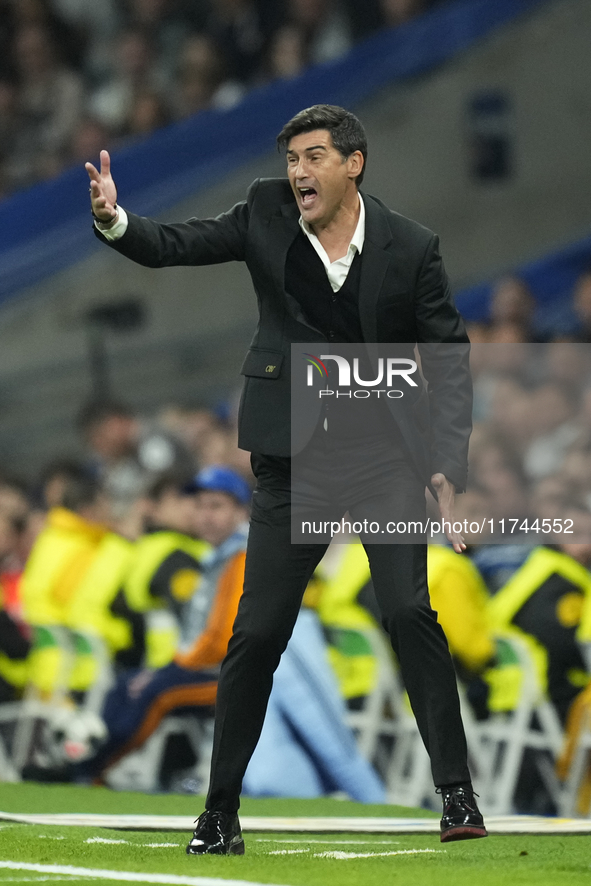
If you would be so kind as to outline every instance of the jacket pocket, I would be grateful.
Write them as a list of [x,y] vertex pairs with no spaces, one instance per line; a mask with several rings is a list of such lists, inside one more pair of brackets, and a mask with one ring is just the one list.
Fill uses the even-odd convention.
[[273,379],[279,377],[284,359],[284,354],[279,351],[267,349],[251,348],[247,353],[241,369],[241,374],[246,376]]

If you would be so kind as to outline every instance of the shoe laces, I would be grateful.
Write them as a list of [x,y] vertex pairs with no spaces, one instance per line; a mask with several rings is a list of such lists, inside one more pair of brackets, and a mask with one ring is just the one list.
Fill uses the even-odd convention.
[[476,797],[480,797],[477,793],[470,789],[464,788],[449,788],[451,789],[437,787],[436,790],[436,794],[442,795],[445,804],[448,806],[455,802],[455,803],[464,804],[472,808],[471,801]]
[[207,817],[209,821],[210,820],[216,820],[232,815],[221,811],[215,811],[204,810],[196,820],[195,819],[193,823],[198,824],[203,818]]

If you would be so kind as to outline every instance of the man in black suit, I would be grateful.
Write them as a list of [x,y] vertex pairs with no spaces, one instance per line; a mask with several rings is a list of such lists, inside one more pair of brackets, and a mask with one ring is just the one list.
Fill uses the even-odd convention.
[[[320,344],[390,342],[420,343],[423,366],[429,385],[431,436],[417,461],[405,422],[387,421],[375,414],[369,424],[371,459],[359,447],[343,446],[333,431],[333,418],[322,414],[297,445],[312,452],[311,463],[341,464],[346,488],[355,488],[370,506],[386,497],[395,509],[401,500],[423,501],[425,484],[436,493],[442,517],[451,523],[455,491],[465,489],[471,408],[466,332],[452,299],[435,234],[388,209],[379,200],[359,191],[367,155],[366,134],[354,114],[334,106],[318,105],[298,113],[281,131],[277,143],[286,149],[288,180],[255,180],[246,199],[216,218],[167,225],[126,213],[118,204],[107,151],[101,152],[101,171],[87,163],[96,235],[124,255],[146,266],[201,265],[235,260],[247,262],[259,303],[260,322],[241,371],[246,377],[239,417],[239,446],[249,451],[257,485],[254,492],[243,596],[219,682],[211,779],[206,805],[187,850],[188,854],[242,854],[244,847],[237,814],[242,778],[261,731],[273,674],[293,628],[305,586],[326,549],[326,543],[291,543],[290,369],[290,344],[304,341]],[[435,785],[443,796],[442,841],[487,835],[472,792],[454,672],[445,637],[430,606],[426,574],[426,543],[374,544],[364,539],[376,592],[425,745],[429,753]],[[449,360],[443,362],[428,349],[443,343],[450,348]],[[461,535],[448,535],[457,553],[465,549]],[[343,499],[343,510],[354,511],[359,501]]]

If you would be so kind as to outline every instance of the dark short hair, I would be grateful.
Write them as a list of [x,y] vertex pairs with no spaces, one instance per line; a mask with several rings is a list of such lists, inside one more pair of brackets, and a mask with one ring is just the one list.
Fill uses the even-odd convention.
[[156,477],[148,487],[145,494],[146,498],[154,503],[159,503],[163,497],[170,489],[180,493],[184,492],[186,484],[192,479],[192,475],[186,472],[172,470],[163,473]]
[[78,514],[83,507],[94,505],[102,491],[101,485],[96,477],[86,471],[81,473],[77,476],[72,475],[66,476],[61,501],[61,506]]
[[79,431],[86,432],[107,419],[114,417],[122,417],[131,418],[135,415],[133,409],[126,404],[112,400],[90,400],[80,409],[76,418],[76,426]]
[[355,115],[341,107],[332,105],[320,104],[303,110],[296,114],[292,119],[287,122],[277,137],[278,149],[287,149],[292,137],[319,129],[327,130],[330,134],[334,146],[345,160],[356,151],[360,151],[364,159],[364,163],[361,171],[355,180],[357,185],[361,184],[364,176],[367,160],[367,137],[363,126]]

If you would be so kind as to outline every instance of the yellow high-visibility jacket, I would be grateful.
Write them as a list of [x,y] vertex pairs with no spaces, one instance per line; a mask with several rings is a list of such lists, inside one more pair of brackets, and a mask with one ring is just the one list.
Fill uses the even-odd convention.
[[[589,680],[577,643],[584,630],[584,612],[591,604],[591,574],[579,563],[563,552],[542,546],[534,549],[522,566],[490,601],[489,608],[492,626],[498,630],[520,631],[535,647],[535,659],[541,684],[549,693],[560,714],[564,717],[569,704],[576,694]],[[535,609],[525,608],[538,592],[543,592]]]
[[198,585],[200,578],[200,562],[212,547],[205,542],[172,530],[159,530],[143,535],[135,544],[132,563],[124,585],[125,600],[134,611],[147,614],[146,647],[146,664],[150,667],[161,667],[172,661],[179,642],[177,619],[180,609],[191,597]]
[[99,545],[107,532],[106,527],[88,521],[72,511],[59,507],[49,512],[45,526],[36,540],[24,570],[21,586],[23,609],[26,621],[34,627],[35,639],[29,662],[29,678],[43,695],[52,694],[57,685],[66,681],[70,669],[69,658],[55,629],[67,627],[68,619],[67,613],[76,591],[93,561]]
[[36,540],[25,567],[21,587],[25,619],[32,625],[65,625],[66,612],[75,591],[93,560],[99,544],[107,532],[106,527],[91,523],[72,511],[60,507],[50,510],[45,526]]
[[428,579],[431,604],[446,635],[451,654],[468,670],[479,674],[495,655],[495,643],[488,616],[489,593],[478,570],[466,555],[455,553],[451,548],[431,544],[428,549]]

